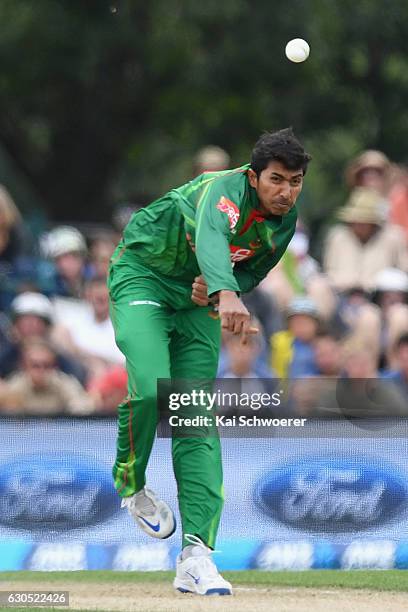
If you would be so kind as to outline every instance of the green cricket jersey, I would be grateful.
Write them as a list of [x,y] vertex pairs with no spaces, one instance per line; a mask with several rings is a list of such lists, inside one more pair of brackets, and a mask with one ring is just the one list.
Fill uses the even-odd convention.
[[133,261],[138,270],[140,264],[159,276],[186,288],[191,296],[191,285],[195,277],[202,273],[206,281],[209,295],[222,289],[245,293],[255,287],[277,263],[285,251],[294,233],[297,215],[295,206],[288,214],[265,219],[259,212],[259,201],[255,190],[249,184],[247,172],[250,166],[247,164],[236,169],[202,174],[183,186],[172,190],[162,197],[134,214],[124,231],[123,238],[112,259],[113,264],[123,257],[129,263]]

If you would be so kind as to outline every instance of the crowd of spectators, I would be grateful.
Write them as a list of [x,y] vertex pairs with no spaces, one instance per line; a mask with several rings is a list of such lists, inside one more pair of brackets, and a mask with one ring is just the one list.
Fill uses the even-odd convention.
[[[317,260],[310,256],[308,229],[299,219],[295,235],[280,263],[252,293],[243,298],[256,319],[261,333],[252,337],[244,348],[236,337],[224,333],[218,376],[226,378],[246,378],[251,389],[270,390],[273,379],[307,380],[309,385],[293,389],[297,412],[307,415],[316,410],[324,389],[311,383],[316,380],[371,379],[389,381],[407,401],[408,397],[408,171],[393,164],[380,151],[365,151],[348,165],[345,176],[349,194],[326,235],[321,258]],[[55,227],[41,236],[31,236],[11,196],[4,187],[0,187],[0,415],[115,415],[117,405],[127,394],[127,383],[124,357],[116,346],[109,314],[109,301],[106,283],[109,261],[121,230],[133,211],[129,205],[116,211],[111,228],[85,234],[76,227],[65,225]],[[221,148],[209,146],[200,151],[195,159],[194,172],[229,168],[229,157]]]
[[[296,233],[282,259],[247,300],[251,310],[260,320],[265,350],[253,357],[254,362],[245,368],[253,376],[259,376],[255,364],[262,360],[262,365],[269,368],[270,376],[298,381],[294,392],[297,413],[322,413],[319,405],[327,381],[332,381],[334,395],[338,380],[380,381],[388,401],[382,405],[386,413],[408,413],[408,171],[391,163],[383,153],[369,149],[351,161],[345,171],[348,196],[326,234],[319,262],[309,254],[309,238],[307,229],[300,219],[297,225]],[[225,341],[219,374],[230,372],[228,339]],[[265,326],[265,297],[269,298],[267,322]],[[328,412],[332,409],[336,399],[332,396]]]
[[106,282],[109,262],[117,240],[116,228],[95,232],[90,236],[85,236],[74,226],[57,226],[33,241],[10,195],[3,187],[0,196],[0,414],[53,416],[66,415],[115,414],[117,405],[127,394],[127,383],[124,357],[115,344],[113,328],[109,316],[109,300]]

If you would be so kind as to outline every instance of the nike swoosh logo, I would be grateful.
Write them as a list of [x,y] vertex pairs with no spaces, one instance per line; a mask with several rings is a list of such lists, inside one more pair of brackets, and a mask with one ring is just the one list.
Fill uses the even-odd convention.
[[157,532],[160,530],[160,520],[155,526],[144,518],[143,517],[139,517],[144,523],[154,531]]
[[192,574],[187,571],[184,572],[187,574],[194,580],[195,584],[198,584],[200,582],[200,578],[197,578],[192,575]]

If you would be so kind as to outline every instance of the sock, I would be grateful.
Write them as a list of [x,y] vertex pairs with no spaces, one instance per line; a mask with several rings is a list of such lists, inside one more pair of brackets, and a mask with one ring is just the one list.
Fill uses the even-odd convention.
[[206,555],[208,554],[207,549],[203,547],[205,546],[195,545],[188,545],[183,549],[182,554],[182,558],[183,560],[189,557],[196,556],[201,556]]

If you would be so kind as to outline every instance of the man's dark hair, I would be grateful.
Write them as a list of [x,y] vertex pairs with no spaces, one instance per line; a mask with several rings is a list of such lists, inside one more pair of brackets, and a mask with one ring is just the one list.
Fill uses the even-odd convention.
[[258,177],[271,161],[277,161],[282,163],[287,169],[292,170],[301,169],[305,175],[309,161],[313,158],[304,150],[300,142],[296,138],[291,127],[273,133],[267,132],[263,134],[256,143],[252,152],[251,161],[251,167],[256,173]]

